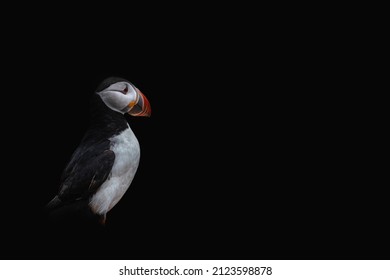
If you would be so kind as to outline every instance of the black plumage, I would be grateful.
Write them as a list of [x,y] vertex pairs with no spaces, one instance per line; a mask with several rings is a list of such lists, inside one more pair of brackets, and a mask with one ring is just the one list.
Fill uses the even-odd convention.
[[[90,107],[90,125],[82,139],[80,144],[71,157],[69,162],[62,173],[58,194],[47,206],[51,220],[59,221],[63,221],[67,219],[80,219],[89,218],[104,219],[104,217],[96,217],[88,207],[89,199],[108,178],[115,160],[115,156],[114,152],[110,150],[110,138],[128,128],[128,124],[123,114],[112,110],[106,106],[98,94],[94,93],[91,98]],[[113,83],[127,80],[120,78],[111,77],[103,81],[98,87],[96,91],[97,93]]]

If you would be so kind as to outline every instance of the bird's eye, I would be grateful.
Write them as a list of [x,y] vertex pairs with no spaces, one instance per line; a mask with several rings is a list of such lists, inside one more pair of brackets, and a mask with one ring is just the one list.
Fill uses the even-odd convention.
[[125,87],[122,92],[125,94],[128,92],[128,87],[126,84]]

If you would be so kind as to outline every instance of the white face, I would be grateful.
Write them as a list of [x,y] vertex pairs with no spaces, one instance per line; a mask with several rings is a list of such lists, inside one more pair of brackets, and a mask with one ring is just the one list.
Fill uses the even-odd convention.
[[104,103],[111,109],[118,112],[123,113],[127,113],[137,102],[139,98],[139,94],[134,86],[129,83],[125,82],[118,82],[111,85],[105,89],[96,93],[100,95],[100,96]]

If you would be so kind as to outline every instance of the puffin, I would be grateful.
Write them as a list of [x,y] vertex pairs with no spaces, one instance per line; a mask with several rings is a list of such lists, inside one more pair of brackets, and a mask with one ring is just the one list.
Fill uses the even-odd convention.
[[150,117],[151,113],[150,103],[144,94],[128,80],[118,77],[109,77],[102,81],[92,95],[90,102],[90,123],[80,143],[74,152],[62,173],[57,194],[46,206],[51,221],[67,221],[71,220],[84,221],[88,220],[94,224],[105,225],[107,214],[121,199],[131,184],[139,166],[140,156],[140,145],[127,120],[125,114],[137,117]]

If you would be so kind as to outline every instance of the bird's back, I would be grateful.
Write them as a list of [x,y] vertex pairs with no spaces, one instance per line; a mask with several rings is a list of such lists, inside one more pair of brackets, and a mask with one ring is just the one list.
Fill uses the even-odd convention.
[[47,206],[51,213],[56,213],[57,216],[65,217],[74,215],[78,218],[86,216],[96,216],[105,219],[106,214],[117,204],[131,184],[138,167],[140,156],[140,149],[138,141],[127,122],[124,113],[128,113],[134,116],[150,116],[150,104],[144,95],[128,81],[121,78],[110,78],[103,81],[91,98],[90,111],[90,125],[78,147],[73,154],[62,175],[58,194]]

